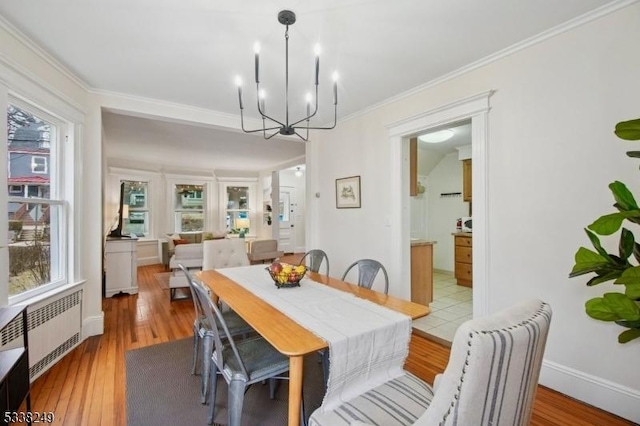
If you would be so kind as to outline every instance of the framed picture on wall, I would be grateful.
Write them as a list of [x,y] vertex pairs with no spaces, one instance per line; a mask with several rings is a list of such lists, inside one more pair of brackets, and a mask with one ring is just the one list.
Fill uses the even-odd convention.
[[336,180],[336,208],[361,208],[361,202],[360,176],[353,176],[337,179]]

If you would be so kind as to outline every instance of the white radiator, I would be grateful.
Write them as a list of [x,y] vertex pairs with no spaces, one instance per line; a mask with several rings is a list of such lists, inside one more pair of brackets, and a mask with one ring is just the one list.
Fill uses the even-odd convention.
[[[30,376],[32,382],[80,342],[81,322],[82,291],[79,290],[69,294],[28,306],[28,333]],[[23,329],[20,316],[2,331],[0,350],[21,346]]]

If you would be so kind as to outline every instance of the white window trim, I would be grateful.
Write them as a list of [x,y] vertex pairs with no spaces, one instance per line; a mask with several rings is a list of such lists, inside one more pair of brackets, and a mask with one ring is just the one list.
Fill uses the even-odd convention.
[[[63,164],[68,164],[69,158],[73,158],[74,154],[73,143],[64,146],[67,138],[74,133],[69,129],[75,125],[58,116],[52,115],[49,109],[30,101],[24,97],[7,92],[5,94],[5,116],[8,103],[14,105],[33,114],[51,124],[54,128],[51,135],[51,139],[56,140],[50,153],[58,160],[52,169],[46,157],[36,156],[45,158],[45,169],[50,172],[49,199],[45,200],[10,196],[3,192],[0,196],[4,201],[0,201],[6,207],[9,202],[23,202],[47,204],[61,206],[60,226],[56,229],[60,239],[57,253],[52,253],[51,268],[57,268],[59,278],[49,283],[16,295],[8,296],[8,287],[2,290],[2,299],[0,305],[6,304],[11,305],[28,302],[46,293],[55,292],[73,280],[73,255],[69,249],[72,245],[70,239],[73,234],[70,230],[71,222],[69,206],[73,204],[73,179],[66,179]],[[6,127],[2,142],[3,150],[7,150]],[[7,249],[6,257],[7,267],[9,262]],[[7,269],[7,284],[8,282],[8,267]],[[3,171],[4,176],[9,174]],[[0,256],[5,256],[2,252]]]

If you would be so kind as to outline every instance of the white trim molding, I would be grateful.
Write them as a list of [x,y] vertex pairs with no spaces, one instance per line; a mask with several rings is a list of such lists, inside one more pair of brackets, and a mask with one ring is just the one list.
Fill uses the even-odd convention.
[[100,312],[99,315],[87,317],[83,319],[82,324],[82,336],[81,340],[83,341],[89,337],[98,335],[102,335],[104,332],[104,312]]
[[472,153],[473,167],[472,172],[474,231],[473,258],[473,306],[474,316],[489,314],[488,304],[489,296],[488,204],[487,175],[487,151],[489,100],[494,91],[487,91],[395,122],[387,125],[390,143],[390,197],[391,215],[389,224],[391,228],[391,252],[394,257],[393,270],[389,271],[391,276],[403,283],[401,293],[395,295],[410,300],[410,225],[408,156],[408,139],[424,131],[446,124],[470,119],[472,124]]
[[636,390],[585,373],[550,361],[544,360],[540,377],[540,384],[607,411],[634,422],[640,424],[640,392]]

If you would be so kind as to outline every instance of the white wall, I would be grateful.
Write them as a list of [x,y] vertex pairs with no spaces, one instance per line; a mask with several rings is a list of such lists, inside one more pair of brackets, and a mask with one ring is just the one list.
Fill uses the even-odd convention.
[[[334,131],[315,133],[306,151],[309,176],[308,194],[321,193],[320,198],[307,197],[311,230],[309,245],[325,249],[331,259],[332,275],[339,274],[351,260],[370,256],[385,263],[392,262],[389,205],[392,198],[390,147],[386,125],[488,90],[496,90],[491,99],[487,153],[488,285],[490,312],[531,296],[539,297],[551,304],[554,312],[541,379],[542,384],[640,423],[640,370],[636,367],[640,341],[620,346],[615,339],[621,328],[586,317],[583,302],[606,291],[611,287],[586,288],[586,279],[568,279],[577,247],[590,244],[582,228],[613,208],[607,184],[618,178],[638,191],[638,162],[625,157],[625,151],[634,147],[615,138],[612,132],[615,122],[638,117],[640,55],[635,54],[640,36],[640,4],[635,4],[536,44],[474,70],[432,86],[338,124]],[[362,209],[336,210],[334,179],[354,175],[362,176]],[[408,284],[397,281],[397,265],[392,265],[391,293]]]
[[71,130],[75,148],[73,170],[66,170],[64,175],[72,177],[72,186],[75,202],[70,206],[71,224],[69,232],[72,255],[70,275],[70,280],[81,285],[83,290],[82,303],[82,338],[103,333],[103,316],[101,304],[102,290],[102,222],[101,218],[102,204],[100,185],[102,167],[101,158],[101,130],[99,116],[99,109],[81,82],[51,62],[46,55],[37,55],[30,43],[6,28],[0,26],[0,80],[9,90],[34,102],[41,107],[60,115],[64,119],[78,124]]
[[456,219],[468,215],[469,211],[468,204],[462,200],[462,196],[442,196],[440,194],[462,192],[462,163],[458,158],[457,152],[445,156],[429,174],[429,188],[426,193],[428,198],[428,230],[427,239],[435,241],[433,257],[433,267],[440,270],[454,272],[454,242],[452,233],[456,231]]

